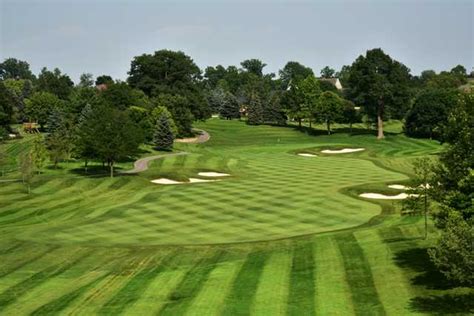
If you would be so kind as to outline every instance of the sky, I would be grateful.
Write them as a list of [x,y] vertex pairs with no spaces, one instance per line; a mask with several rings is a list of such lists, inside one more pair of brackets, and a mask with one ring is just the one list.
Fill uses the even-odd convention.
[[277,72],[289,61],[297,61],[312,68],[318,74],[326,64],[337,70],[343,65],[350,64],[360,55],[372,48],[380,47],[393,58],[405,64],[415,75],[426,69],[447,70],[460,63],[470,71],[474,68],[474,0],[447,0],[443,1],[413,0],[384,1],[380,0],[291,1],[249,0],[236,1],[228,0],[187,1],[107,0],[0,0],[0,59],[14,57],[29,62],[34,73],[38,73],[42,67],[59,68],[77,82],[81,73],[91,73],[95,76],[107,74],[116,79],[126,80],[132,57],[162,49],[181,50],[190,56],[202,70],[209,65],[239,65],[244,59],[257,58],[266,63],[265,72]]

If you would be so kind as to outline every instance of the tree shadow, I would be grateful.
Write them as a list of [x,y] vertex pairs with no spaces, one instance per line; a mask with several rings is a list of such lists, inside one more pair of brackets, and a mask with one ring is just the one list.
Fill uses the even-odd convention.
[[398,252],[395,256],[395,263],[401,267],[410,269],[420,273],[411,279],[412,284],[425,287],[430,289],[445,290],[458,287],[459,285],[454,282],[447,279],[435,266],[430,259],[426,248],[412,248]]
[[419,312],[430,313],[435,315],[458,314],[464,314],[462,315],[471,314],[474,312],[474,293],[470,293],[466,294],[460,294],[454,295],[450,294],[442,295],[433,295],[426,297],[416,297],[410,300],[410,308],[414,311]]
[[[75,169],[70,169],[69,172],[76,175],[85,176],[91,176],[100,178],[101,177],[110,177],[110,170],[108,166],[92,165],[87,167],[87,173],[84,167],[74,168]],[[120,167],[114,167],[114,176],[122,175],[123,174],[119,172],[124,169]]]

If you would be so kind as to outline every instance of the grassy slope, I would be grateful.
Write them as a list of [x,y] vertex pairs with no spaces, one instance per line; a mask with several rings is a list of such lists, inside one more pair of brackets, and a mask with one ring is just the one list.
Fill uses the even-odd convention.
[[[138,176],[124,176],[113,179],[84,177],[69,171],[80,164],[70,163],[66,169],[46,171],[36,182],[31,196],[26,196],[19,183],[1,184],[0,199],[0,314],[111,314],[216,315],[253,314],[258,315],[361,314],[399,314],[466,312],[474,295],[468,289],[454,288],[442,279],[429,265],[425,249],[433,241],[420,239],[422,225],[418,217],[401,218],[393,212],[397,206],[390,202],[382,203],[384,212],[369,224],[363,224],[380,212],[380,206],[350,196],[368,184],[371,189],[388,192],[385,183],[407,180],[406,175],[394,171],[410,174],[410,160],[419,155],[431,154],[441,149],[433,142],[408,139],[401,135],[391,134],[383,141],[375,141],[372,136],[361,133],[350,137],[346,134],[312,137],[291,129],[265,126],[249,127],[242,123],[213,120],[199,125],[212,134],[211,142],[200,145],[180,144],[178,149],[189,151],[190,155],[164,159],[152,163],[150,170]],[[159,187],[148,181],[161,176],[183,179],[203,170],[230,172],[232,177],[217,183]],[[341,156],[299,157],[294,154],[301,151],[318,153],[322,147],[367,147],[365,152]],[[246,241],[278,239],[300,235],[306,236],[267,242],[241,243]],[[21,150],[22,144],[10,142],[10,147]]]

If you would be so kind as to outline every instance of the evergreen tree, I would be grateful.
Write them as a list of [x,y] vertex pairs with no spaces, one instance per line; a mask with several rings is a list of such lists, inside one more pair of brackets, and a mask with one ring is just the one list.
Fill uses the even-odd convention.
[[248,119],[247,123],[251,125],[257,125],[262,124],[264,123],[263,116],[263,109],[260,98],[257,93],[252,93],[249,104],[248,105],[247,111],[248,115]]
[[156,149],[161,150],[166,150],[168,151],[173,149],[174,136],[168,119],[163,112],[158,119],[155,127],[154,138],[154,144]]
[[235,96],[229,92],[225,92],[223,100],[220,107],[219,112],[220,117],[227,119],[240,118],[240,108],[237,100]]

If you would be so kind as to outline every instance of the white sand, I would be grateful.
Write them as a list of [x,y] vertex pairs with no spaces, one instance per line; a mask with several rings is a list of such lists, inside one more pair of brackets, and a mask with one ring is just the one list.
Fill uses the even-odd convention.
[[308,157],[317,157],[317,155],[306,153],[298,153],[299,156]]
[[403,185],[395,184],[391,184],[393,185],[388,185],[389,188],[400,190],[404,190],[408,189],[408,187]]
[[410,196],[418,196],[414,194],[410,195],[409,195],[405,193],[401,193],[397,195],[393,195],[393,196],[376,193],[364,193],[359,195],[361,197],[371,199],[379,199],[392,200],[396,200],[405,199]]
[[9,136],[8,134],[9,138],[15,138],[16,136],[16,134],[9,134]]
[[364,148],[343,148],[345,149],[337,150],[324,150],[320,151],[323,153],[330,154],[337,154],[350,153],[363,151],[366,149]]
[[199,176],[210,177],[222,177],[229,176],[231,175],[226,173],[212,172],[199,172],[198,174]]
[[218,180],[213,180],[205,179],[193,178],[189,178],[189,183],[196,183],[211,182],[220,181]]
[[168,185],[177,184],[181,184],[186,182],[182,182],[169,179],[165,178],[158,178],[160,179],[151,180],[152,183],[159,184]]
[[214,118],[218,118],[219,116],[220,115],[214,114],[210,117]]

